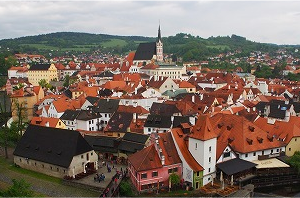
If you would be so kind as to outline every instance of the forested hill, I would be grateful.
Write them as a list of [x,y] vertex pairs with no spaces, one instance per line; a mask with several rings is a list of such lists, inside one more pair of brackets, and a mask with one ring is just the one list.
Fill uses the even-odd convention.
[[[116,53],[119,54],[125,54],[131,51],[135,51],[139,43],[144,42],[152,42],[157,39],[153,37],[131,36],[123,36],[99,34],[82,33],[72,32],[60,32],[54,33],[33,36],[29,36],[12,39],[8,39],[0,40],[1,52],[8,50],[12,53],[42,54],[47,57],[52,56],[62,55],[65,53],[73,53],[71,54],[86,53],[98,50]],[[210,37],[206,39],[188,34],[184,33],[179,33],[174,36],[164,37],[162,38],[164,46],[164,53],[174,54],[181,57],[186,61],[193,61],[206,60],[207,57],[230,51],[232,52],[237,50],[241,51],[240,56],[247,56],[252,51],[259,51],[272,53],[280,47],[280,46],[273,44],[267,44],[250,41],[243,37],[235,35],[229,36]]]

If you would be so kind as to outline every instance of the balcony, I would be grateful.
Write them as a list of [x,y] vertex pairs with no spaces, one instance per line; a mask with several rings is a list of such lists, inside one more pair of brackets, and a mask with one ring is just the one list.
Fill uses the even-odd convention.
[[283,152],[277,153],[276,153],[265,155],[258,155],[258,160],[263,160],[272,158],[276,157],[285,156],[285,152],[281,151]]

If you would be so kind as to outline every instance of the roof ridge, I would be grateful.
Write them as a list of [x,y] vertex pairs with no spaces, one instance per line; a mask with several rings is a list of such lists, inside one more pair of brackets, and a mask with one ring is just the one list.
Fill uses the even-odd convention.
[[[147,156],[148,157],[149,152],[150,154],[151,148],[152,146],[153,148],[154,144],[152,144],[148,147],[150,147],[148,152],[147,152],[145,156],[144,154],[144,157],[140,164],[140,165],[137,169],[138,171],[145,160]],[[147,146],[146,148],[148,148]]]

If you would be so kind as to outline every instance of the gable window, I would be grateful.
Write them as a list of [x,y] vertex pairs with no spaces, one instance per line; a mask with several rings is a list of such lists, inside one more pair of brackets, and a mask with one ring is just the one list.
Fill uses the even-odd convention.
[[289,151],[291,151],[291,148],[289,148]]
[[209,173],[211,169],[209,167],[208,171]]
[[158,176],[158,172],[157,171],[153,171],[155,172],[152,172],[152,177],[157,177]]
[[195,175],[200,176],[200,171],[197,171],[197,174]]
[[224,158],[229,157],[230,157],[230,152],[225,152],[223,155]]
[[168,172],[169,174],[172,173],[172,169],[168,169]]
[[147,177],[147,173],[143,173],[142,175],[141,173],[141,178],[144,179],[148,178]]

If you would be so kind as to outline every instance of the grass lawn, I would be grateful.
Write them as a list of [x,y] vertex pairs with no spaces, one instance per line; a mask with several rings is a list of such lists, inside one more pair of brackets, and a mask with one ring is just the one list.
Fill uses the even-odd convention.
[[100,44],[104,47],[114,47],[118,46],[122,47],[126,45],[128,43],[124,40],[120,39],[112,39],[109,41],[107,41]]
[[230,47],[226,45],[212,45],[210,46],[206,46],[209,48],[214,48],[224,50],[226,48],[230,49]]
[[[54,177],[49,176],[44,174],[29,170],[17,167],[12,163],[12,155],[8,160],[1,156],[0,157],[0,174],[7,178],[16,179],[20,179],[22,178],[31,185],[35,189],[39,189],[38,192],[34,190],[34,196],[39,197],[49,197],[49,192],[52,193],[54,192],[62,196],[83,197],[99,197],[100,193],[86,189],[75,187],[70,186],[62,184],[62,179]],[[6,190],[11,184],[5,180],[0,180],[0,190]]]

